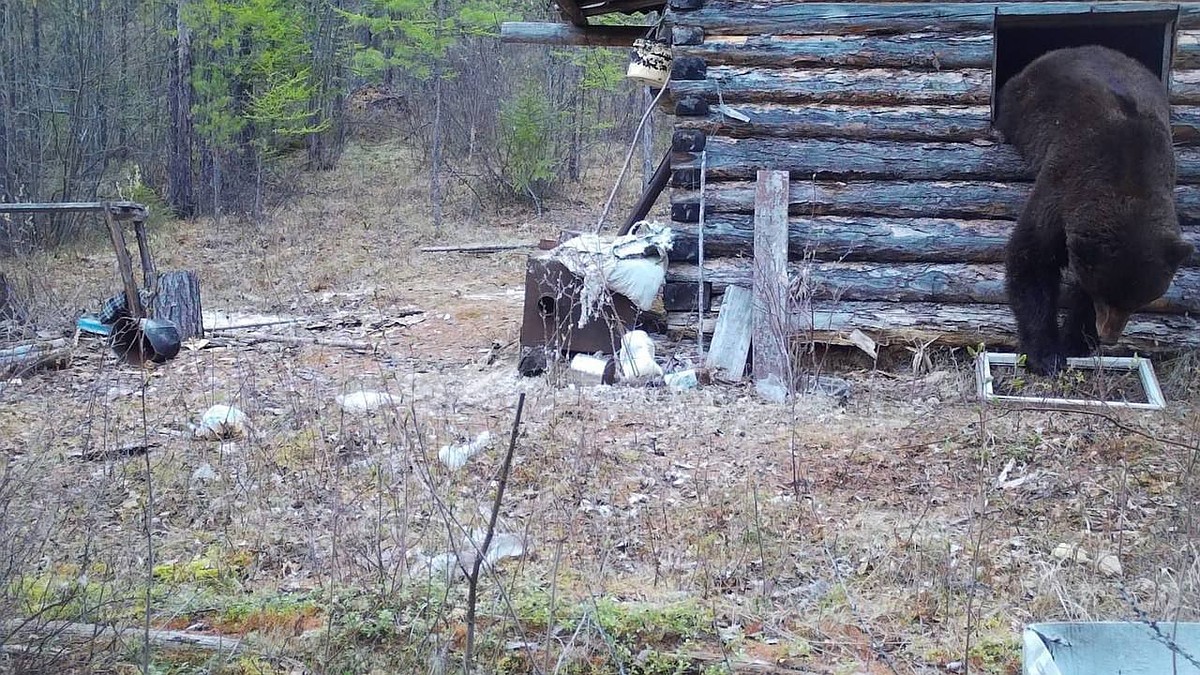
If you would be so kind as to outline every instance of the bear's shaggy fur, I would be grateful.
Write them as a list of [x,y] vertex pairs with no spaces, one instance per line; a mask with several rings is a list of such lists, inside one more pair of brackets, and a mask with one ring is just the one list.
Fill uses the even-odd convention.
[[[1098,45],[1051,51],[1035,60],[1002,87],[996,125],[1006,141],[1013,144],[1036,173],[1033,189],[1009,240],[1006,255],[1006,288],[1029,369],[1045,375],[1062,369],[1066,356],[1082,355],[1118,340],[1132,312],[1159,298],[1167,290],[1180,264],[1192,254],[1193,247],[1182,239],[1174,203],[1176,167],[1169,116],[1168,96],[1164,84],[1140,63],[1119,52]],[[1059,288],[1063,269],[1068,269],[1067,316],[1060,336],[1058,321]]]

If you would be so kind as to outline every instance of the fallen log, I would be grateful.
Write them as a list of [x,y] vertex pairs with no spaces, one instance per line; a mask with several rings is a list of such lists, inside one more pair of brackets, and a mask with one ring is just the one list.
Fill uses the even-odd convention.
[[[140,643],[147,638],[145,630],[139,627],[124,627],[53,620],[12,619],[5,622],[5,631],[9,642],[29,639],[50,640],[58,639],[65,642],[126,643]],[[246,643],[242,637],[200,634],[186,631],[164,630],[150,630],[148,638],[151,644],[159,647],[193,649],[226,653],[235,653],[244,649]]]
[[437,246],[421,247],[418,251],[426,253],[449,252],[486,253],[505,251],[536,248],[539,242],[526,242],[524,243],[499,244],[458,245],[456,246]]
[[312,345],[338,347],[363,352],[373,352],[377,349],[374,344],[366,342],[334,338],[295,336],[290,336],[262,333],[238,333],[223,330],[208,332],[212,337],[229,339],[245,342],[269,342],[296,345]]
[[27,344],[0,350],[0,379],[7,379],[24,375],[38,370],[63,368],[69,364],[73,351],[69,341],[64,338],[47,341]]

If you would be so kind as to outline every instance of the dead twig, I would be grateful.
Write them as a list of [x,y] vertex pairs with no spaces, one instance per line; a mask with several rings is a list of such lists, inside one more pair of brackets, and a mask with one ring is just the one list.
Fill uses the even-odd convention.
[[501,466],[498,485],[483,543],[474,559],[471,572],[468,578],[468,600],[466,620],[467,628],[464,663],[464,673],[470,673],[472,669],[478,584],[479,574],[495,532],[498,518],[511,467],[520,426],[526,393],[522,392],[519,397],[509,445]]

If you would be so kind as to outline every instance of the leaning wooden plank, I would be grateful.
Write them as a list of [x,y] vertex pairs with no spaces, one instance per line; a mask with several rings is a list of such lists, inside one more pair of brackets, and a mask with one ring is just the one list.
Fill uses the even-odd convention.
[[137,286],[133,276],[132,262],[122,230],[110,213],[106,211],[103,214],[112,245],[116,255],[126,299],[126,308],[135,319],[145,317],[145,312]]
[[[1005,304],[1007,300],[1004,284],[1004,266],[1000,263],[891,263],[869,262],[796,262],[787,266],[790,278],[806,280],[801,293],[818,299],[902,302],[934,302],[954,304]],[[1200,314],[1200,268],[1191,267],[1181,269],[1163,297],[1147,307],[1145,311]],[[709,259],[704,266],[704,278],[713,284],[713,291],[719,293],[723,288],[747,285],[757,276],[756,259],[740,258]],[[694,283],[699,276],[697,265],[674,262],[668,271],[667,280],[672,283]]]
[[933,104],[985,104],[990,98],[990,71],[978,69],[932,72],[878,68],[864,69],[829,68],[785,69],[718,65],[707,68],[707,80],[674,80],[668,85],[671,97],[676,100],[684,96],[700,96],[712,101],[722,100],[728,103],[755,102],[831,103],[875,104],[894,105],[918,103]]
[[786,171],[765,170],[758,172],[754,222],[754,257],[749,266],[754,299],[752,322],[752,340],[754,381],[760,392],[771,391],[791,392],[791,383],[787,331],[788,274],[787,263],[787,203],[789,179]]
[[784,68],[835,66],[901,68],[916,70],[944,70],[966,68],[991,68],[993,56],[991,31],[975,35],[940,32],[917,32],[894,35],[797,35],[781,34],[709,36],[700,45],[676,45],[673,50],[676,55],[701,57],[709,66],[722,65],[757,66]]
[[[706,116],[677,116],[675,124],[676,129],[698,129],[710,135],[734,138],[768,137],[783,138],[841,138],[861,140],[970,141],[981,139],[995,140],[991,126],[991,111],[988,105],[875,105],[867,106],[832,104],[791,105],[784,103],[744,103],[728,105],[731,111],[750,118],[746,123],[724,113],[717,105],[710,106]],[[1172,107],[1172,125],[1176,144],[1200,144],[1200,107],[1176,105]]]
[[[969,220],[938,218],[910,218],[815,216],[789,218],[788,253],[790,260],[813,259],[823,261],[923,262],[998,262],[1004,260],[1004,250],[1014,222],[1005,220]],[[705,218],[705,254],[712,258],[753,256],[753,217],[745,214],[716,214]],[[670,254],[672,264],[697,261],[698,226],[693,223],[673,223],[673,247]],[[1184,229],[1184,238],[1197,247],[1197,252],[1185,264],[1191,266],[1200,266],[1200,229]]]
[[[930,218],[995,219],[1016,220],[1029,192],[1029,184],[973,181],[860,181],[843,183],[824,181],[792,181],[790,191],[789,213],[799,216],[833,215],[844,216],[888,216]],[[750,182],[710,183],[705,196],[708,213],[753,213],[754,184]],[[1183,226],[1200,226],[1200,185],[1184,185],[1176,187],[1176,207]],[[694,190],[674,189],[671,195],[672,219],[683,222],[695,222],[691,216],[699,194]]]
[[582,46],[601,46],[624,47],[631,46],[635,40],[644,36],[650,27],[644,26],[588,26],[582,27],[556,22],[501,22],[500,41],[504,43],[519,43]]
[[[785,140],[769,138],[736,139],[713,135],[706,140],[708,178],[712,180],[753,179],[759,166],[768,166],[790,172],[794,179],[889,180],[961,180],[1032,181],[1034,176],[1013,146],[1001,143],[982,145],[966,143],[824,139]],[[1200,148],[1181,147],[1176,149],[1178,184],[1200,183]],[[699,168],[699,152],[674,152],[671,164],[675,170]]]
[[[706,0],[699,10],[672,13],[673,24],[702,27],[707,35],[773,34],[894,34],[929,31],[966,34],[991,32],[997,8],[995,3],[945,2],[850,3],[748,2],[741,0]],[[1172,12],[1179,8],[1179,30],[1194,30],[1200,28],[1200,9],[1193,3],[1179,4],[1128,1],[1098,3],[1076,2],[1020,2],[1003,5],[1004,15],[1089,14],[1093,15],[1133,10]]]
[[[849,334],[857,328],[881,345],[905,345],[933,340],[938,344],[949,346],[975,346],[983,343],[992,349],[1016,347],[1015,323],[1008,305],[955,305],[931,303],[897,303],[866,301],[814,301],[808,311],[793,313],[791,328],[794,335],[819,343],[850,345]],[[1116,349],[1126,351],[1135,350],[1140,353],[1175,352],[1200,348],[1200,319],[1191,315],[1167,314],[1134,314]],[[667,330],[681,338],[694,335],[695,314],[669,313]],[[706,324],[705,331],[713,328]]]
[[[676,101],[685,96],[703,97],[711,102],[721,100],[727,103],[762,102],[883,104],[888,105],[917,104],[943,104],[976,105],[989,103],[991,98],[991,71],[982,69],[965,69],[935,72],[881,68],[854,69],[840,68],[781,69],[757,67],[715,65],[707,68],[705,79],[674,80],[668,85],[671,98]],[[1176,70],[1171,74],[1170,103],[1180,105],[1200,105],[1200,70]]]
[[732,286],[726,290],[714,333],[706,358],[706,367],[720,372],[725,377],[735,380],[740,380],[744,374],[751,341],[753,300],[753,293],[748,287]]

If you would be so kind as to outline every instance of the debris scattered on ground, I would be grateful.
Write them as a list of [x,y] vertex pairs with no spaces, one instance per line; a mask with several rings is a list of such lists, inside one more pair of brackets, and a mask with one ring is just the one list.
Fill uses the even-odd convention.
[[489,447],[493,439],[492,435],[488,430],[479,434],[472,440],[468,442],[444,445],[439,451],[438,457],[443,464],[452,470],[457,470],[463,467],[469,459]]
[[695,369],[687,369],[676,372],[665,374],[663,377],[665,384],[673,390],[681,391],[695,388],[699,385],[700,381],[698,373]]
[[399,397],[384,392],[370,391],[357,391],[349,394],[340,394],[334,397],[337,404],[345,411],[352,414],[366,414],[378,411],[383,408],[388,408],[400,405],[402,401]]
[[244,412],[235,407],[222,404],[217,404],[210,407],[201,417],[199,425],[192,426],[193,434],[198,438],[209,440],[221,440],[237,438],[245,435],[248,424],[248,419]]
[[657,379],[663,376],[662,368],[654,360],[655,348],[653,341],[645,331],[635,330],[624,335],[621,340],[622,346],[618,352],[617,359],[623,381]]
[[610,240],[595,234],[583,234],[566,241],[553,251],[552,255],[583,281],[582,308],[579,324],[580,328],[590,322],[603,305],[606,291],[623,295],[645,312],[651,309],[665,280],[667,261],[667,251],[672,247],[673,233],[668,226],[643,220],[630,229],[630,233]]

